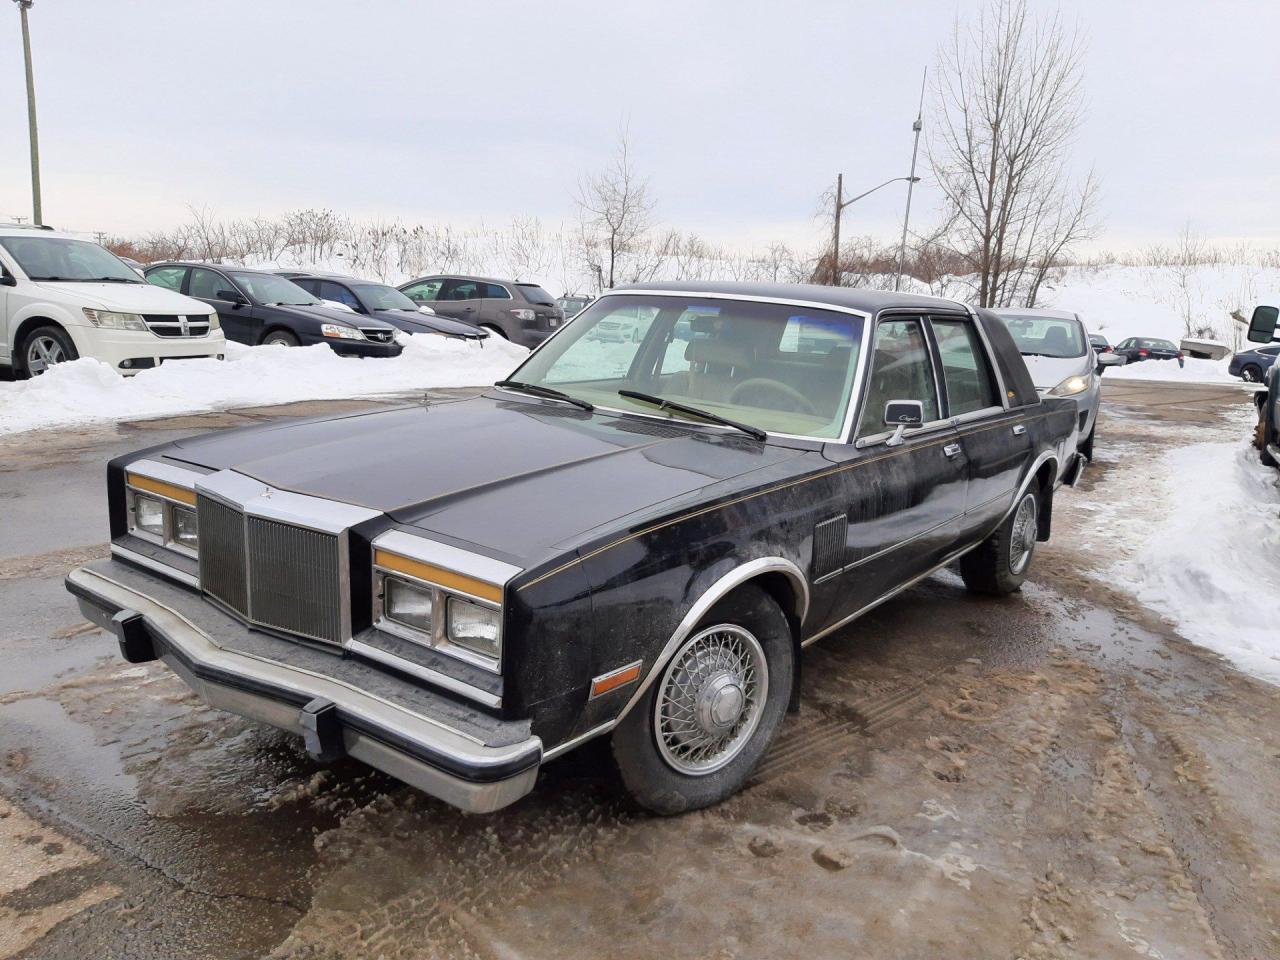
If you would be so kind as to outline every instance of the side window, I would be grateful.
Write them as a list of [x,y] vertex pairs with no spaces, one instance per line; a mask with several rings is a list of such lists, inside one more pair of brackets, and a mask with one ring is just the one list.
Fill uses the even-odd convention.
[[183,267],[162,267],[145,274],[147,282],[179,293],[188,268]]
[[994,379],[984,348],[972,323],[967,321],[935,318],[931,322],[940,353],[943,378],[947,395],[949,416],[957,416],[1000,405]]
[[489,283],[481,283],[476,285],[479,291],[480,296],[487,299],[512,299],[510,292],[503,286],[499,284]]
[[886,431],[883,417],[886,404],[897,400],[919,400],[923,407],[923,421],[927,423],[941,418],[932,367],[921,321],[914,319],[881,321],[876,327],[867,393],[857,433],[859,437],[872,436]]
[[361,306],[359,301],[347,287],[330,281],[321,281],[318,290],[313,292],[322,299],[334,301],[345,304],[354,310],[360,311]]
[[480,288],[481,284],[471,280],[447,279],[444,284],[439,297],[441,301],[463,301],[483,298]]
[[221,291],[234,290],[232,283],[221,275],[213,271],[200,268],[192,268],[189,286],[189,295],[198,298],[219,300],[226,299],[219,295]]
[[419,282],[403,288],[402,292],[412,300],[419,303],[431,302],[438,299],[444,280],[439,278]]

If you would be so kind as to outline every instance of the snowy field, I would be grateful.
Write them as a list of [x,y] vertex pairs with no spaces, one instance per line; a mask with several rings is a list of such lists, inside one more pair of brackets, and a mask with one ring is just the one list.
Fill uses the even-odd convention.
[[425,335],[408,336],[404,352],[394,359],[341,358],[324,345],[296,348],[254,347],[228,342],[227,360],[188,360],[141,372],[128,379],[98,360],[83,358],[54,368],[48,373],[28,381],[0,382],[0,434],[64,425],[133,420],[316,399],[368,398],[442,387],[487,385],[508,375],[529,352],[494,336],[483,345]]

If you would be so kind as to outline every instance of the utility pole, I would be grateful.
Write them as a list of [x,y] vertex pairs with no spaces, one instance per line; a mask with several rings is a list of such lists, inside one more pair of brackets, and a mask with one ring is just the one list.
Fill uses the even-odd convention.
[[829,285],[838,285],[840,273],[839,262],[840,224],[843,210],[859,200],[893,183],[904,181],[917,182],[919,178],[914,176],[892,178],[870,189],[847,200],[843,200],[843,175],[838,173],[833,214],[833,241],[832,252],[833,260],[830,281]]
[[33,223],[38,226],[43,224],[39,166],[38,138],[32,62],[28,16],[28,11],[35,0],[15,0],[19,7],[24,51],[28,111],[33,210]]
[[913,124],[914,139],[909,181],[903,227],[894,290],[899,291],[905,262],[905,252],[911,206],[913,186],[918,179],[915,175],[919,141],[922,128],[922,120],[923,100],[927,79],[927,65],[922,78],[922,84],[917,116]]

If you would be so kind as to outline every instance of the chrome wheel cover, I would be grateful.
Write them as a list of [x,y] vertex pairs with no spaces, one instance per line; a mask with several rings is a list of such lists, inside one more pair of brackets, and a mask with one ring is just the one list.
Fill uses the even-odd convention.
[[28,341],[26,363],[28,373],[33,377],[46,371],[50,366],[66,361],[68,358],[61,344],[54,338],[50,336],[40,336]]
[[748,630],[736,625],[724,624],[705,629],[686,641],[669,663],[659,683],[654,710],[654,732],[659,752],[666,763],[681,774],[704,776],[724,767],[739,755],[757,729],[768,694],[768,668],[762,646]]
[[1019,575],[1025,571],[1030,561],[1035,546],[1037,533],[1037,507],[1035,497],[1028,493],[1020,503],[1014,515],[1010,539],[1009,558],[1009,568],[1012,574]]

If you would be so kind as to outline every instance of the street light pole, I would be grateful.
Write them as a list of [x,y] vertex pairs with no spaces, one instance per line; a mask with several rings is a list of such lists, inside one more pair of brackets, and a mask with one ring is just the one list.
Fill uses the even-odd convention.
[[913,149],[910,172],[911,178],[908,189],[904,219],[894,290],[899,291],[905,262],[905,251],[911,206],[913,186],[920,179],[915,176],[919,140],[922,127],[922,120],[923,100],[927,78],[927,65],[922,80],[922,85],[917,117],[913,124],[914,138]]
[[29,125],[29,133],[33,210],[33,223],[38,226],[43,224],[39,166],[39,155],[36,110],[28,14],[34,0],[14,0],[19,6],[24,53]]
[[841,216],[844,209],[861,199],[893,183],[903,181],[916,182],[920,179],[914,176],[914,172],[910,177],[899,177],[893,178],[847,200],[843,200],[843,174],[838,174],[835,195],[831,281],[829,285],[839,285],[839,256]]

